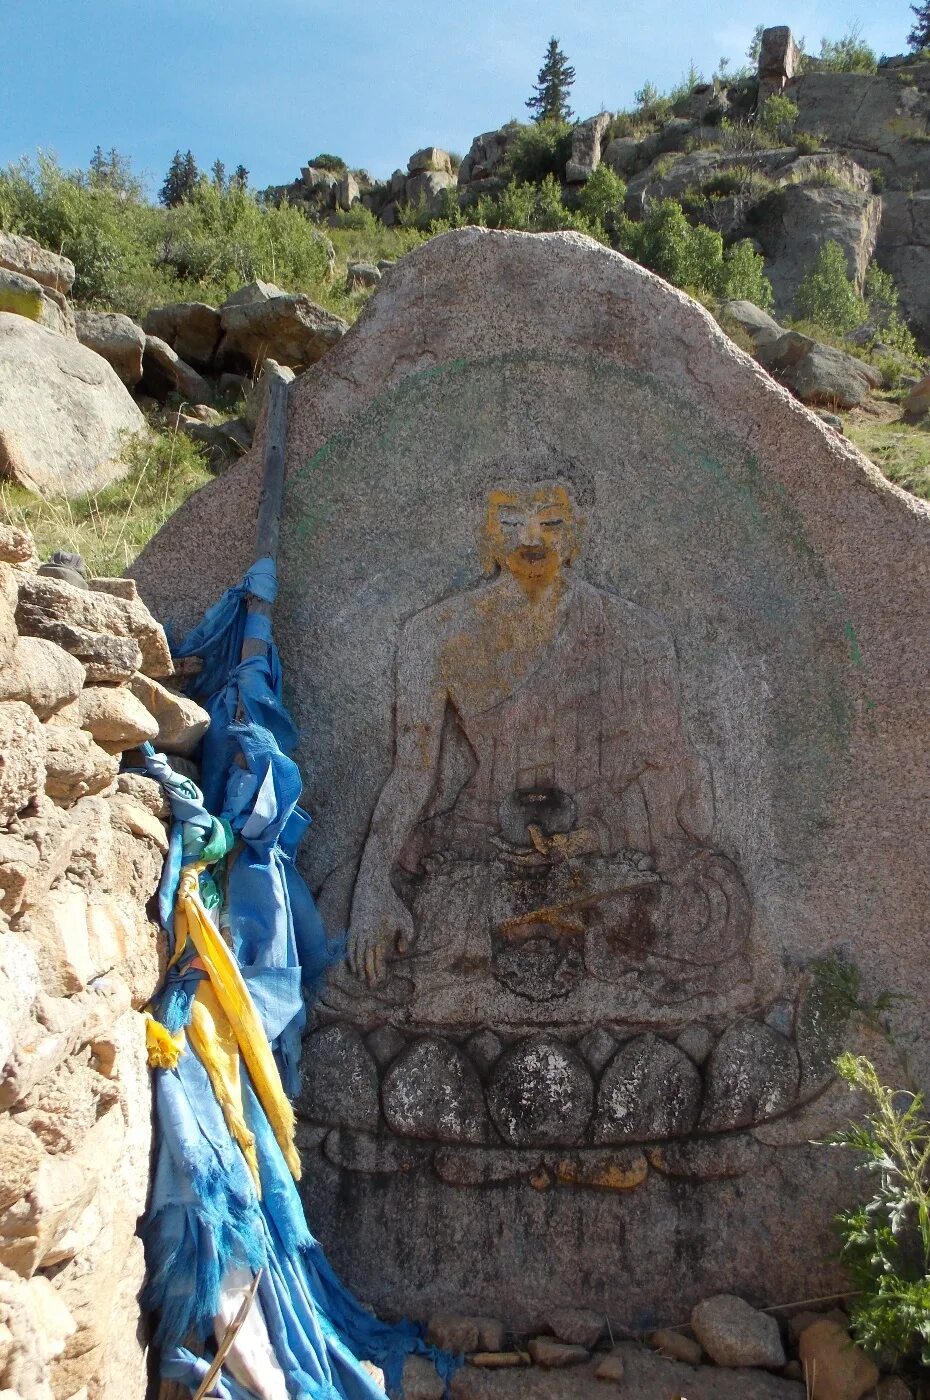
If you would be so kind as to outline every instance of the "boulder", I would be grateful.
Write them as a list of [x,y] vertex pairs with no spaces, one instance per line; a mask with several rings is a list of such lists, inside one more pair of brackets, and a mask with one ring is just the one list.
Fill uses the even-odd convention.
[[659,1329],[650,1333],[647,1339],[650,1346],[662,1355],[677,1361],[696,1366],[700,1364],[703,1354],[701,1345],[683,1332],[672,1329]]
[[171,347],[181,360],[198,370],[205,370],[211,367],[221,336],[220,314],[215,308],[199,302],[171,303],[149,310],[143,324],[144,333],[159,339]]
[[834,151],[822,151],[797,156],[775,173],[777,184],[816,185],[832,178],[861,193],[869,194],[873,192],[873,176],[871,172],[849,157]]
[[728,300],[721,303],[719,311],[719,318],[725,329],[728,322],[733,323],[741,328],[752,340],[756,347],[772,345],[785,333],[784,329],[765,311],[746,300]]
[[811,268],[823,244],[833,240],[842,248],[850,275],[858,290],[862,288],[867,268],[876,246],[882,210],[881,200],[877,196],[857,190],[790,184],[764,199],[753,212],[751,226],[766,258],[766,273],[774,288],[776,314],[785,314],[795,310],[795,297],[802,279]]
[[26,635],[50,638],[81,658],[80,650],[61,641],[55,634],[64,624],[94,634],[108,634],[114,638],[134,640],[140,652],[140,664],[133,668],[157,679],[173,674],[173,664],[164,630],[139,598],[123,598],[107,593],[78,589],[59,579],[34,576],[24,578],[20,584],[16,618],[20,632]]
[[833,347],[824,345],[796,331],[787,331],[777,340],[764,346],[757,343],[757,359],[805,403],[846,409],[854,407],[867,397],[870,389],[880,387],[882,380],[880,371],[866,362]]
[[18,565],[32,565],[36,558],[34,541],[28,530],[18,528],[0,521],[0,563]]
[[449,153],[443,149],[432,146],[416,151],[410,158],[408,162],[408,175],[413,176],[426,172],[442,172],[450,175],[453,173]]
[[691,1313],[691,1327],[700,1345],[718,1366],[781,1368],[786,1360],[777,1319],[752,1307],[741,1298],[724,1294],[707,1299],[696,1306]]
[[193,403],[205,402],[212,396],[210,387],[200,374],[182,359],[172,347],[158,337],[146,334],[144,346],[141,387],[141,391],[162,400],[174,392]]
[[274,287],[272,295],[262,295],[247,299],[232,298],[219,309],[224,333],[218,356],[224,364],[241,365],[252,373],[268,356],[295,369],[304,368],[318,360],[346,332],[347,324],[343,319],[319,306],[304,294],[284,294]]
[[360,189],[358,181],[354,174],[347,171],[339,180],[335,190],[335,206],[344,211],[348,211],[354,203],[358,202],[360,194]]
[[21,701],[0,703],[0,828],[7,826],[12,818],[28,806],[45,787],[45,734],[41,724],[28,706]]
[[702,1089],[700,1076],[689,1056],[669,1041],[652,1034],[632,1038],[623,1044],[604,1072],[599,1086],[593,1136],[597,1143],[633,1141],[639,1142],[686,1135],[694,1125],[699,1111]]
[[930,375],[926,375],[916,384],[911,387],[904,401],[903,408],[903,416],[908,421],[918,421],[930,413]]
[[45,720],[77,698],[85,679],[85,669],[78,659],[56,644],[40,637],[22,636],[17,641],[10,660],[0,671],[0,701],[19,700],[29,705],[41,719]]
[[82,692],[78,703],[82,728],[89,731],[94,740],[126,749],[145,741],[156,740],[158,733],[158,723],[142,703],[127,687],[88,686]]
[[421,1137],[441,1142],[482,1143],[488,1139],[488,1124],[480,1081],[469,1061],[454,1047],[444,1042],[424,1037],[413,1043],[393,1061],[384,1078],[381,1093],[384,1116],[392,1131],[401,1136]]
[[74,265],[69,259],[44,248],[35,240],[29,237],[0,231],[0,267],[19,273],[34,280],[43,286],[64,294],[70,292],[76,275]]
[[161,751],[186,757],[193,756],[210,723],[209,713],[187,696],[171,691],[154,679],[137,673],[129,682],[129,689],[157,722],[158,730],[155,742]]
[[489,1078],[488,1101],[492,1117],[505,1142],[514,1146],[531,1146],[539,1144],[571,1145],[579,1140],[591,1117],[594,1093],[590,1074],[584,1062],[576,1052],[554,1037],[541,1035],[511,1047],[497,1061]]
[[584,1309],[563,1308],[551,1311],[547,1314],[546,1321],[547,1327],[560,1342],[590,1349],[596,1345],[605,1329],[605,1317],[599,1313]]
[[[462,161],[458,173],[458,182],[461,187],[479,182],[495,175],[504,162],[520,128],[519,123],[511,122],[501,128],[478,135],[473,140],[468,152]],[[398,193],[392,189],[392,194]]]
[[789,81],[794,78],[800,66],[801,52],[788,26],[772,26],[762,31],[757,71],[759,79],[759,103],[770,95],[782,92]]
[[405,202],[415,204],[423,201],[428,209],[432,208],[441,191],[456,185],[456,177],[449,172],[429,170],[410,177],[406,182],[405,193]]
[[617,137],[606,144],[602,156],[602,160],[614,173],[625,179],[632,174],[637,164],[640,143],[638,139],[633,137]]
[[526,1349],[535,1365],[550,1369],[556,1369],[583,1364],[589,1360],[589,1353],[586,1347],[564,1343],[549,1337],[538,1337],[529,1339]]
[[55,644],[78,660],[84,668],[86,682],[90,684],[110,683],[117,684],[127,681],[142,665],[142,652],[134,639],[91,630],[52,619],[41,626],[40,634],[43,639]]
[[603,138],[610,123],[610,113],[602,112],[574,126],[572,133],[571,154],[566,166],[565,175],[566,182],[570,184],[585,183],[600,163]]
[[142,329],[127,316],[118,313],[80,310],[75,313],[77,339],[88,348],[104,358],[114,369],[125,385],[134,388],[142,378],[143,360],[146,338]]
[[[10,664],[17,644],[17,633],[14,610],[15,604],[15,594],[11,599],[0,592],[0,668],[5,668]],[[16,696],[3,697],[3,680],[2,669],[0,669],[0,698],[20,698]]]
[[74,317],[70,307],[62,294],[43,287],[38,281],[23,274],[0,268],[0,311],[22,316],[60,334],[75,337]]
[[348,264],[346,283],[346,290],[350,292],[359,289],[376,287],[381,282],[381,270],[373,264],[360,262]]
[[0,401],[0,474],[32,490],[54,495],[74,496],[97,490],[126,472],[122,457],[125,435],[147,431],[144,417],[109,363],[76,341],[53,332],[21,316],[0,312],[0,373],[5,389]]
[[810,1400],[859,1400],[873,1391],[879,1380],[879,1371],[875,1364],[851,1339],[848,1329],[836,1321],[825,1319],[809,1325],[801,1334],[798,1345],[800,1358],[807,1384]]
[[442,1350],[461,1355],[482,1349],[479,1324],[476,1318],[445,1312],[437,1312],[430,1316],[427,1326],[427,1340],[434,1346]]

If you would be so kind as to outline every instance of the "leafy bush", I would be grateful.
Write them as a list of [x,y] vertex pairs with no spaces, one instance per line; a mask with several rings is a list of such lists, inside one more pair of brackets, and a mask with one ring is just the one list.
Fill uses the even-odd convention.
[[824,141],[822,137],[812,132],[802,130],[793,132],[792,143],[800,154],[805,155],[814,154],[822,148]]
[[236,185],[225,191],[201,181],[189,199],[168,210],[146,203],[139,195],[90,181],[80,172],[64,172],[54,160],[41,155],[36,162],[22,161],[0,172],[0,226],[32,237],[71,258],[78,270],[73,294],[78,304],[122,311],[140,320],[154,304],[189,299],[218,303],[244,283],[257,277],[278,283],[286,290],[321,290],[328,272],[325,242],[298,208],[261,206],[250,192]]
[[[505,228],[536,232],[556,231],[562,229],[573,229],[606,241],[606,235],[602,226],[582,211],[569,208],[563,201],[561,185],[554,175],[549,174],[538,184],[512,180],[496,199],[482,197],[467,215],[467,221],[495,228]],[[434,224],[433,231],[442,231],[440,224]]]
[[520,181],[538,183],[551,174],[561,180],[564,176],[566,164],[571,154],[572,126],[567,122],[544,120],[537,123],[520,127],[509,151],[509,164],[514,178]]
[[914,337],[901,315],[899,294],[892,275],[873,262],[867,270],[864,288],[868,320],[879,331],[879,339],[911,360],[918,360],[919,354]]
[[306,163],[311,167],[324,170],[339,175],[344,175],[348,168],[346,163],[341,157],[328,153],[320,153]]
[[647,81],[634,95],[636,106],[635,114],[642,121],[653,127],[662,124],[672,116],[672,103],[670,98],[662,95],[656,86],[652,83]]
[[921,1096],[884,1087],[872,1063],[847,1053],[836,1064],[849,1085],[867,1097],[870,1106],[865,1118],[832,1140],[862,1155],[862,1169],[875,1174],[874,1192],[868,1203],[842,1213],[837,1222],[843,1240],[842,1255],[855,1290],[848,1303],[855,1338],[870,1351],[890,1355],[897,1364],[930,1363],[930,1130]]
[[798,119],[799,111],[798,106],[789,98],[780,94],[772,94],[763,103],[756,120],[757,131],[766,142],[780,146],[789,146],[793,144],[795,127]]
[[723,258],[723,247],[721,234],[702,226],[694,227],[689,224],[679,203],[671,198],[654,202],[643,220],[637,224],[625,216],[618,221],[617,241],[622,251],[676,286],[708,293],[716,290]]
[[865,303],[848,274],[845,254],[838,243],[830,239],[821,248],[813,264],[803,279],[796,293],[796,306],[801,317],[818,323],[839,334],[848,331],[865,321],[867,309]]
[[812,66],[823,71],[875,73],[878,68],[878,59],[874,51],[862,38],[861,24],[852,23],[843,37],[836,41],[832,41],[826,37],[822,39],[820,52]]
[[621,178],[603,163],[596,168],[582,188],[577,200],[577,206],[581,213],[593,222],[603,225],[622,212],[627,187]]
[[764,259],[753,247],[749,240],[741,240],[730,248],[724,256],[717,283],[717,289],[721,297],[730,300],[747,300],[764,310],[768,310],[774,302],[773,288],[764,271]]

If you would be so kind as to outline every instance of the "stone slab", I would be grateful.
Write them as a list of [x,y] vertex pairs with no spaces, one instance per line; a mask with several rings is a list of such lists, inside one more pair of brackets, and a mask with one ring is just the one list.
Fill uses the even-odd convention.
[[[399,262],[357,323],[292,389],[276,629],[314,825],[302,859],[331,932],[350,926],[351,965],[333,971],[319,1015],[370,1036],[384,1027],[466,1048],[493,1034],[502,1058],[476,1071],[491,1103],[504,1068],[537,1044],[531,1087],[539,1134],[494,1121],[505,1172],[436,1175],[437,1143],[379,1125],[367,1151],[309,1153],[304,1177],[311,1220],[342,1272],[367,1300],[424,1317],[440,1308],[537,1325],[552,1307],[585,1306],[636,1329],[679,1323],[683,1310],[714,1292],[737,1291],[756,1307],[841,1287],[829,1221],[858,1185],[841,1154],[805,1144],[742,1154],[728,1136],[725,1171],[684,1152],[682,1175],[644,1169],[629,1190],[544,1167],[562,1142],[582,1157],[604,1068],[573,1048],[598,1030],[619,1045],[640,1034],[710,1046],[749,1017],[749,1040],[781,1042],[764,1017],[806,995],[800,970],[840,950],[859,968],[866,997],[894,989],[894,1033],[925,1084],[930,1080],[930,971],[921,946],[928,882],[917,844],[930,777],[929,640],[913,621],[926,611],[930,507],[893,486],[733,345],[701,307],[640,267],[577,234],[534,235],[465,228],[433,240]],[[144,599],[173,628],[186,627],[249,566],[262,441],[244,460],[184,505],[133,568]],[[787,1039],[783,1096],[745,1095],[740,1108],[694,1133],[692,1113],[637,1122],[629,1148],[658,1150],[636,1134],[675,1132],[686,1145],[790,1111],[800,1089]],[[202,549],[219,531],[224,550]]]

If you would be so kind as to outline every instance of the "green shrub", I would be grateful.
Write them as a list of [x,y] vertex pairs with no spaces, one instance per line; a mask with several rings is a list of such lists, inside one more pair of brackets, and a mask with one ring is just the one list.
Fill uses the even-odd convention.
[[716,289],[723,257],[721,234],[703,226],[694,227],[689,224],[679,203],[671,198],[655,202],[639,224],[623,216],[618,222],[617,241],[622,251],[676,286],[710,293]]
[[554,175],[549,174],[538,184],[512,180],[496,199],[481,198],[468,214],[467,221],[495,228],[506,228],[534,232],[542,232],[572,229],[606,241],[606,235],[600,223],[580,210],[571,209],[563,202],[561,185]]
[[758,113],[756,121],[757,130],[764,141],[776,146],[789,146],[794,144],[794,132],[799,113],[797,105],[789,98],[780,94],[773,94],[766,99]]
[[813,66],[824,71],[845,72],[877,73],[878,60],[874,50],[862,39],[861,24],[852,23],[842,38],[834,42],[826,38],[822,39],[820,52]]
[[564,178],[565,167],[571,153],[573,126],[567,122],[545,120],[529,125],[520,127],[508,154],[510,168],[515,179],[519,181],[538,183],[547,175],[553,175],[560,180]]
[[341,157],[328,153],[320,153],[306,163],[311,167],[324,170],[335,174],[344,175],[348,168],[346,163]]
[[805,155],[814,154],[820,150],[824,143],[823,138],[815,133],[803,130],[795,131],[793,135],[792,142],[799,154]]
[[661,125],[672,116],[672,103],[670,98],[663,96],[655,85],[647,81],[634,95],[634,100],[636,104],[636,116],[651,127]]
[[803,279],[796,293],[796,306],[801,317],[818,323],[839,334],[849,331],[866,320],[867,308],[848,275],[845,254],[838,243],[830,239],[821,247],[813,264]]
[[915,339],[900,312],[899,294],[892,275],[873,262],[867,270],[864,289],[868,320],[879,332],[879,339],[913,361],[918,360],[919,354]]
[[764,271],[764,258],[753,247],[749,240],[740,240],[729,249],[724,256],[717,283],[717,291],[722,298],[730,300],[748,300],[765,311],[772,306],[774,299],[772,286]]
[[601,163],[590,176],[578,196],[577,205],[581,213],[593,222],[604,224],[622,211],[627,188],[623,180],[612,171],[609,167]]
[[930,1365],[930,1130],[921,1096],[884,1087],[872,1063],[845,1053],[836,1064],[841,1074],[853,1088],[866,1096],[870,1105],[864,1119],[832,1140],[860,1154],[862,1169],[874,1174],[874,1190],[870,1201],[838,1215],[837,1222],[843,1240],[842,1255],[854,1290],[848,1304],[855,1339],[874,1354],[882,1354],[898,1366]]

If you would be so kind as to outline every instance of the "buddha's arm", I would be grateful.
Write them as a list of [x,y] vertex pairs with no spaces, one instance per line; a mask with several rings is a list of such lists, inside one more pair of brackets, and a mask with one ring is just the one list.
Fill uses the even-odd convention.
[[407,626],[398,651],[395,704],[395,751],[392,771],[379,796],[364,849],[353,896],[349,934],[349,961],[354,972],[376,982],[383,972],[386,959],[399,941],[411,940],[414,931],[408,910],[395,894],[390,875],[410,833],[425,810],[435,784],[447,693],[439,680],[435,645],[431,647],[418,628]]

